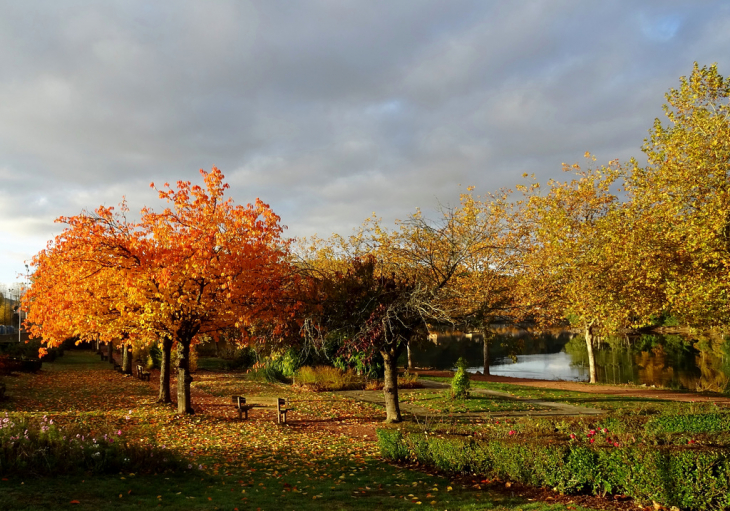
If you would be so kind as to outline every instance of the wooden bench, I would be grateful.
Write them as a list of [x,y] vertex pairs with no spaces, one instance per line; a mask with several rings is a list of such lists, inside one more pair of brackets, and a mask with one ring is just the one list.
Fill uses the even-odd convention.
[[246,398],[242,396],[232,396],[232,403],[236,406],[238,413],[238,417],[240,421],[245,413],[245,419],[248,419],[248,411],[255,405],[246,403]]
[[140,380],[143,380],[150,381],[150,376],[151,376],[150,372],[144,370],[144,367],[139,364],[136,366],[137,376]]
[[253,408],[260,408],[275,409],[277,413],[277,424],[286,423],[287,412],[292,410],[292,408],[287,408],[287,403],[285,398],[262,399],[255,402],[247,402],[246,398],[242,396],[232,396],[232,401],[238,412],[239,420],[244,417],[248,420],[248,411]]

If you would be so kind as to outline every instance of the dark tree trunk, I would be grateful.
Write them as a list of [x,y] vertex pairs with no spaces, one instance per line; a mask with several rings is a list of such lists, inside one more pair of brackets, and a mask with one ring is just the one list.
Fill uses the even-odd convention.
[[113,359],[114,351],[113,344],[110,340],[107,345],[108,353],[108,362],[111,364],[115,363],[114,362],[114,357]]
[[385,422],[392,423],[397,423],[402,421],[401,411],[400,413],[397,380],[397,359],[399,354],[397,350],[386,351],[381,351],[384,361],[384,385],[383,389],[386,411],[386,417]]
[[488,333],[486,329],[482,332],[483,342],[483,373],[486,377],[486,375],[490,375],[489,362],[489,344],[491,340],[491,336]]
[[407,350],[407,369],[412,370],[413,368],[412,358],[411,354],[411,350],[410,341],[406,344]]
[[122,370],[123,374],[132,375],[132,346],[130,345],[124,344],[122,348],[123,348],[122,362]]
[[189,370],[190,348],[190,340],[182,341],[178,340],[178,374],[177,387],[178,409],[178,414],[194,414],[191,404],[190,385],[193,380]]
[[170,366],[171,354],[171,350],[173,342],[171,338],[165,336],[161,343],[161,348],[162,354],[160,372],[160,383],[158,401],[160,403],[171,403],[170,380],[171,371]]
[[593,347],[594,334],[593,331],[593,321],[589,324],[585,326],[585,337],[588,355],[589,367],[589,371],[590,383],[596,383],[597,381],[596,368]]

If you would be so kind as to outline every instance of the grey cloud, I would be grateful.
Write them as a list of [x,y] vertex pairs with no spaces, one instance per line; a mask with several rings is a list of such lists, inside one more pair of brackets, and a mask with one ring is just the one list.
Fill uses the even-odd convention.
[[[663,103],[663,95],[698,60],[702,65],[718,61],[721,74],[729,74],[730,8],[722,1],[613,1],[609,2],[551,1],[516,2],[403,0],[399,1],[134,1],[98,2],[81,0],[21,2],[0,1],[0,215],[0,235],[14,238],[13,253],[38,251],[42,241],[60,229],[51,220],[103,204],[116,205],[125,195],[132,210],[160,203],[147,184],[199,179],[198,169],[218,165],[229,178],[233,199],[243,204],[259,196],[278,212],[292,235],[346,233],[374,211],[387,221],[408,216],[419,205],[426,213],[440,201],[453,204],[465,186],[476,185],[479,193],[516,184],[522,172],[535,172],[541,180],[560,175],[560,162],[580,162],[585,151],[593,151],[601,161],[640,155],[640,145]],[[0,281],[6,280],[18,261],[0,254]]]

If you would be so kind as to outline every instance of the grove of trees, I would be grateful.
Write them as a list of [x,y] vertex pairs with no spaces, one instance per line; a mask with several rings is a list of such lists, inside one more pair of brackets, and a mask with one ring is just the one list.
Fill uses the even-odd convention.
[[174,345],[178,353],[177,400],[179,413],[192,413],[188,364],[191,347],[205,335],[235,332],[236,343],[304,344],[322,350],[335,343],[338,355],[354,365],[383,363],[386,421],[400,422],[396,362],[411,340],[436,328],[455,328],[483,334],[485,367],[488,371],[489,324],[498,319],[575,327],[583,332],[588,349],[591,381],[596,381],[593,347],[600,336],[646,325],[669,313],[693,328],[723,328],[730,318],[730,81],[719,75],[715,66],[695,67],[666,97],[666,125],[657,119],[643,147],[648,163],[613,161],[603,167],[590,167],[563,166],[574,177],[568,181],[533,182],[479,197],[469,188],[455,207],[442,207],[433,220],[418,212],[388,229],[378,218],[369,218],[352,236],[292,241],[283,238],[279,217],[263,202],[236,207],[225,195],[226,185],[219,169],[203,172],[204,188],[180,181],[174,189],[165,184],[158,195],[170,205],[160,213],[145,207],[138,221],[128,221],[124,204],[119,213],[108,207],[59,220],[68,227],[33,259],[32,287],[23,300],[32,334],[53,347],[68,338],[159,345],[163,353],[159,400],[170,403],[170,353]]

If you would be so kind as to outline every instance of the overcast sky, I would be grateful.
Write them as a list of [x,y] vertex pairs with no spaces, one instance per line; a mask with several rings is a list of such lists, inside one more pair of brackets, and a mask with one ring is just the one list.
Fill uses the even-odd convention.
[[135,212],[143,206],[163,207],[148,183],[183,180],[200,182],[199,169],[217,166],[225,173],[235,202],[246,203],[260,197],[281,216],[289,236],[347,234],[374,211],[388,221],[405,217],[419,207],[428,213],[438,202],[454,204],[466,185],[474,185],[478,193],[515,185],[523,172],[535,173],[540,181],[561,176],[561,163],[581,162],[587,150],[603,161],[641,156],[640,147],[664,101],[664,93],[698,61],[701,65],[717,62],[721,75],[730,75],[730,1],[558,1],[361,0],[159,1],[0,1],[0,282],[12,283],[25,262],[63,228],[53,219],[102,205],[117,205],[124,195]]

